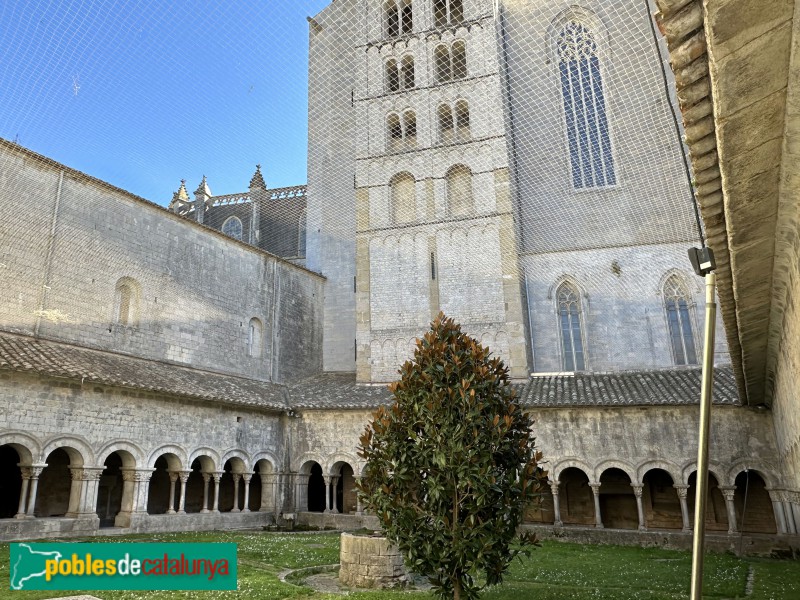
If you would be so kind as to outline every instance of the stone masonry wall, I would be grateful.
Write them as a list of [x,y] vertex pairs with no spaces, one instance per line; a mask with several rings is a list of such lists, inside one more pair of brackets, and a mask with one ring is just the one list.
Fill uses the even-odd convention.
[[[153,359],[171,361],[194,367],[230,372],[259,379],[305,376],[320,369],[321,318],[322,278],[182,218],[127,193],[10,144],[0,143],[0,219],[6,226],[0,230],[0,328]],[[119,281],[132,281],[134,289],[130,322],[118,324],[119,300],[117,289]],[[260,348],[251,349],[249,323],[255,316],[263,325]],[[280,355],[281,369],[273,368],[273,357]]]

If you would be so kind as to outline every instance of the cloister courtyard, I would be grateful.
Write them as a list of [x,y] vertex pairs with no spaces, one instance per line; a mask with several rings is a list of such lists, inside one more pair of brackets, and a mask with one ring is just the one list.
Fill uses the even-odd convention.
[[[513,564],[503,584],[483,593],[485,600],[558,599],[669,600],[687,598],[692,556],[687,552],[662,549],[597,545],[593,546],[557,541],[544,541],[541,547],[533,550],[530,557]],[[203,532],[115,537],[107,541],[166,542],[233,542],[238,544],[239,590],[234,592],[85,592],[102,600],[212,598],[245,598],[264,599],[307,598],[318,600],[333,600],[348,592],[347,598],[355,600],[430,600],[432,596],[424,591],[316,591],[313,586],[334,590],[340,536],[339,532],[276,532],[242,531],[238,532]],[[796,560],[769,558],[739,558],[730,553],[710,553],[706,556],[704,598],[750,598],[754,600],[788,600],[800,597],[800,569]],[[23,600],[37,600],[74,596],[80,592],[20,592],[0,591],[0,596]],[[0,545],[0,580],[9,581],[9,545]]]

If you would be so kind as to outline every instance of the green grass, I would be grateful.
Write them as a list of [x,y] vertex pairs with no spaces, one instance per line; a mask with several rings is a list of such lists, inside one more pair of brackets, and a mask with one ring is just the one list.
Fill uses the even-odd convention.
[[[692,558],[688,552],[613,546],[593,546],[548,541],[533,551],[531,557],[514,562],[503,585],[488,590],[481,596],[487,600],[590,600],[673,600],[687,597]],[[111,542],[233,542],[238,544],[239,568],[239,591],[232,592],[98,592],[94,595],[104,600],[143,599],[274,599],[297,598],[319,600],[340,600],[344,596],[318,593],[306,587],[281,582],[277,575],[283,570],[338,563],[339,533],[290,534],[259,532],[198,532],[192,533],[125,536],[101,540]],[[750,558],[740,559],[728,554],[708,554],[705,560],[704,598],[748,598],[754,600],[792,600],[800,598],[800,562]],[[0,544],[0,597],[16,600],[37,600],[74,595],[79,592],[8,592],[9,544]],[[429,600],[433,597],[426,592],[350,592],[347,600]],[[746,581],[751,570],[754,582],[751,596],[745,596]]]

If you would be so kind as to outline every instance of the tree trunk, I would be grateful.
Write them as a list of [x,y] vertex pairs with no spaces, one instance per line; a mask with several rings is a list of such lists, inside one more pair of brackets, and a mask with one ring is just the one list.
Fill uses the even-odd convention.
[[460,600],[461,596],[461,583],[459,579],[454,580],[454,589],[453,587],[454,595],[454,600]]

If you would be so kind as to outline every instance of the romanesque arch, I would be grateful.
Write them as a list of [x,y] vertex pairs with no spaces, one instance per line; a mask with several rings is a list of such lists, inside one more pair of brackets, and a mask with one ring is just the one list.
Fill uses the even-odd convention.
[[192,461],[190,465],[191,472],[187,480],[186,489],[185,511],[205,513],[218,510],[219,480],[221,474],[216,470],[216,462],[213,457],[195,450],[192,454]]
[[336,460],[331,466],[329,471],[331,478],[331,483],[333,499],[332,507],[334,512],[349,514],[356,512],[357,508],[357,498],[355,486],[355,471],[353,465],[357,465],[356,460]]
[[28,509],[28,493],[31,483],[33,457],[41,455],[38,441],[25,433],[7,432],[0,435],[0,479],[3,483],[4,492],[0,496],[0,519],[24,515]]
[[[133,505],[134,483],[132,479],[123,477],[123,472],[135,469],[137,465],[136,458],[128,450],[118,449],[107,454],[104,463],[104,468],[100,476],[95,506],[95,510],[100,520],[100,527],[121,526],[129,526]],[[110,449],[122,445],[132,445],[123,443],[109,445]],[[103,456],[104,452],[98,455]]]
[[[150,464],[153,469],[148,485],[148,498],[147,513],[152,514],[171,514],[175,513],[176,487],[180,481],[181,488],[186,487],[186,478],[181,478],[182,471],[184,463],[178,455],[168,450],[182,451],[178,448],[166,446],[159,448],[159,452],[164,451]],[[182,488],[180,492],[185,505],[186,491]]]
[[574,466],[570,463],[578,464],[578,461],[565,461],[566,464],[559,468],[558,477],[558,482],[561,522],[566,525],[572,524],[577,525],[595,525],[595,515],[594,496],[587,471],[578,466]]
[[220,512],[232,512],[239,513],[244,505],[245,488],[243,478],[243,474],[247,473],[247,466],[244,459],[240,456],[241,452],[237,451],[227,452],[225,456],[231,456],[224,463],[222,473],[218,483],[219,489],[219,508]]
[[628,468],[624,470],[620,467],[627,465],[614,461],[606,461],[605,465],[621,465],[619,466],[608,466],[600,473],[598,480],[600,484],[599,491],[599,504],[604,527],[622,529],[637,529],[639,525],[637,502],[630,474],[633,470]]
[[777,533],[777,526],[772,502],[768,490],[769,486],[765,477],[762,473],[755,469],[741,470],[733,480],[735,488],[734,497],[737,530],[746,533],[764,533],[773,534]]
[[328,505],[328,489],[323,474],[321,463],[311,460],[303,464],[298,475],[297,504],[298,511],[320,512],[324,512]]
[[[66,445],[66,440],[59,440],[47,445],[44,452],[51,448],[44,461],[46,465],[39,476],[38,488],[34,497],[35,507],[34,514],[38,517],[52,517],[77,516],[80,511],[94,510],[80,504],[82,487],[89,484],[83,467],[86,458],[82,453],[73,447]],[[30,493],[34,495],[33,488]]]
[[259,453],[253,459],[254,463],[253,474],[250,487],[249,506],[250,510],[257,511],[273,512],[277,504],[277,495],[278,483],[276,470],[277,460],[274,456],[268,453]]
[[642,499],[645,522],[648,528],[667,529],[680,529],[684,526],[683,515],[678,490],[674,487],[676,470],[669,463],[658,466],[651,464],[650,468],[643,472],[639,469],[640,476],[643,483]]

